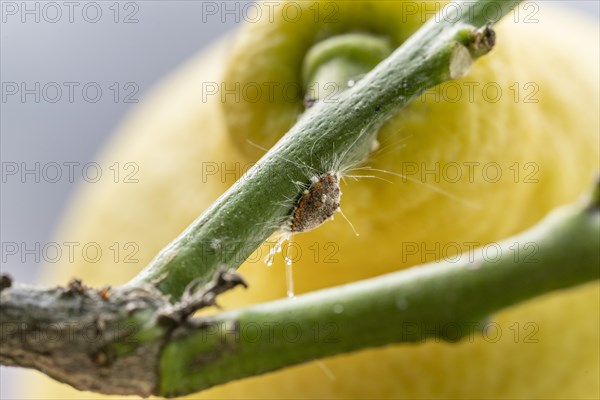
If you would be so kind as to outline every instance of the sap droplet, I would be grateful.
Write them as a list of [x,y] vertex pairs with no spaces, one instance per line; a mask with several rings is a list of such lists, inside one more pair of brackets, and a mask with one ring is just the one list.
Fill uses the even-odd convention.
[[289,240],[290,239],[290,235],[289,233],[286,233],[279,235],[275,244],[269,250],[269,252],[265,258],[264,261],[267,266],[272,266],[274,262],[275,255],[282,252],[282,247],[284,242]]
[[293,274],[292,265],[291,263],[287,264],[286,262],[286,279],[287,291],[287,295],[289,298],[293,298],[295,294],[294,293],[294,289]]

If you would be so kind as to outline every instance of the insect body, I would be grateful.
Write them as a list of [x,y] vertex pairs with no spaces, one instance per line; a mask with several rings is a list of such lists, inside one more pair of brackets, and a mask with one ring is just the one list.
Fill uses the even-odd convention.
[[334,173],[326,173],[318,177],[314,177],[309,188],[305,190],[292,214],[290,222],[290,228],[291,232],[303,232],[311,230],[319,226],[328,219],[332,219],[335,212],[339,209],[341,194],[338,176]]

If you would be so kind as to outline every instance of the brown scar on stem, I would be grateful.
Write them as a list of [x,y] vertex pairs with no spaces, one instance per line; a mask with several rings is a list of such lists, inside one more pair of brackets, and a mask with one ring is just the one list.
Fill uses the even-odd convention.
[[319,226],[327,220],[332,218],[335,212],[339,209],[341,194],[338,176],[333,173],[325,173],[313,181],[309,188],[305,190],[292,214],[290,225],[291,232],[303,232],[314,229]]

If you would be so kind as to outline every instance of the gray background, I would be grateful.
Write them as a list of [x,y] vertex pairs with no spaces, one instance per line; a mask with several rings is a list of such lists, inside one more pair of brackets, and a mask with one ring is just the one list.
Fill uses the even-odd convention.
[[[114,1],[95,1],[103,12],[97,23],[85,21],[83,9],[87,2],[79,2],[73,13],[73,22],[69,21],[68,8],[61,6],[62,16],[57,23],[48,22],[55,17],[54,9],[46,8],[46,16],[42,12],[43,2],[26,1],[27,8],[40,7],[40,22],[35,22],[35,15],[25,15],[26,21],[21,20],[21,10],[14,16],[9,12],[15,4],[21,8],[22,2],[1,1],[2,14],[0,49],[0,79],[4,89],[12,82],[42,83],[57,82],[63,88],[62,99],[53,104],[42,97],[38,103],[31,94],[22,102],[18,95],[0,100],[0,154],[2,163],[25,163],[30,166],[37,161],[46,166],[49,162],[78,162],[82,165],[92,160],[119,121],[136,104],[125,102],[125,95],[133,87],[140,88],[134,98],[140,99],[162,77],[223,33],[234,28],[237,21],[233,14],[222,21],[219,16],[208,17],[203,21],[202,14],[205,1],[150,1],[120,2],[118,20],[115,24]],[[30,175],[24,183],[13,175],[1,183],[0,202],[0,242],[32,243],[48,241],[70,195],[81,182],[81,170],[76,168],[76,180],[72,183],[64,177],[56,183],[34,181]],[[20,282],[35,283],[36,273],[43,263],[36,263],[31,256],[23,263],[13,257],[2,263],[0,269]],[[0,366],[0,399],[18,398],[18,379],[26,378],[28,372]],[[598,20],[599,4],[597,0],[571,2],[559,1],[569,7],[576,8]],[[96,82],[103,90],[102,97],[95,103],[85,100],[80,89],[86,82]],[[68,91],[62,82],[80,82],[72,102],[68,102]],[[119,99],[115,102],[110,86],[117,81],[121,87]],[[95,7],[88,7],[86,17],[93,20]],[[131,13],[136,22],[125,23],[125,17]],[[124,91],[122,86],[130,82],[134,85]]]

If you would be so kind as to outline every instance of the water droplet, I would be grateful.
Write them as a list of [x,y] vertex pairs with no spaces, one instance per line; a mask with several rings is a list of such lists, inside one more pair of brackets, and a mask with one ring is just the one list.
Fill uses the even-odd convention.
[[273,265],[274,260],[275,252],[273,248],[272,247],[269,251],[268,255],[265,257],[264,261],[267,266],[270,267]]
[[282,252],[282,246],[285,241],[289,240],[290,236],[288,232],[277,237],[277,240],[275,244],[270,248],[268,253],[264,260],[265,264],[269,267],[273,265],[275,256],[278,253]]
[[341,304],[335,304],[333,308],[333,312],[336,314],[341,314],[344,310],[344,306]]

